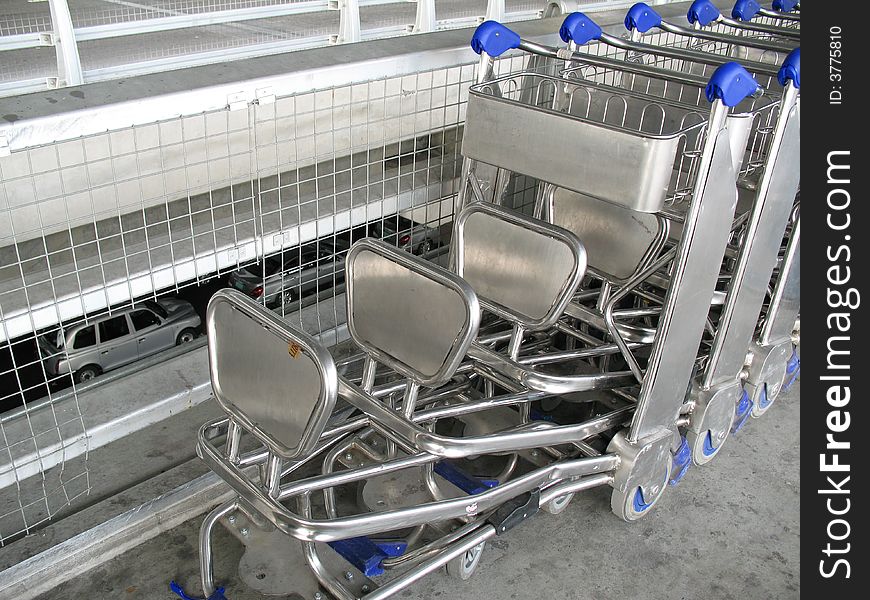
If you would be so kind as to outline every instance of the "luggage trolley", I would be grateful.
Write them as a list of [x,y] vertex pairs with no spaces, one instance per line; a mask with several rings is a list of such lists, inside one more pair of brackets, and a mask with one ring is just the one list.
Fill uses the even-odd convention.
[[799,40],[800,36],[800,26],[799,13],[785,11],[791,0],[783,0],[779,5],[782,10],[774,11],[767,11],[779,15],[788,15],[797,16],[797,19],[784,19],[763,14],[760,5],[756,2],[743,3],[737,2],[732,10],[730,18],[721,14],[718,8],[709,0],[695,0],[690,7],[686,17],[694,27],[736,35],[745,35],[757,37],[766,37],[783,38]]
[[[637,213],[657,214],[664,208],[674,170],[680,172],[687,140],[701,143],[688,156],[695,161],[687,171],[691,179],[683,193],[688,199],[680,241],[673,249],[653,258],[648,269],[630,275],[624,288],[628,290],[671,261],[673,276],[662,302],[645,371],[638,366],[640,388],[632,427],[616,436],[609,447],[623,458],[623,464],[645,464],[617,479],[611,505],[615,513],[627,520],[639,519],[660,496],[669,474],[675,425],[688,386],[718,274],[708,266],[722,261],[736,202],[735,173],[726,121],[729,107],[758,92],[758,84],[741,66],[732,64],[717,72],[708,91],[714,102],[708,121],[689,125],[682,119],[692,111],[659,100],[655,120],[642,107],[651,105],[650,97],[597,84],[532,73],[512,75],[471,86],[463,151],[468,162],[463,187],[478,188],[473,161],[497,166],[505,171],[526,174],[586,198],[585,212],[618,207]],[[479,26],[473,46],[487,59],[513,48],[565,60],[573,55],[528,42],[501,25],[490,22]],[[588,101],[578,116],[569,112],[555,99],[567,88],[584,92],[572,95]],[[595,244],[578,232],[589,254],[590,270],[596,266]],[[621,288],[610,297],[609,306],[623,297]],[[609,98],[618,98],[624,112],[618,113]],[[529,88],[553,92],[528,94]],[[617,340],[620,334],[611,327],[607,330]],[[620,147],[620,153],[607,152],[609,147]],[[631,177],[640,165],[644,171]]]
[[[695,464],[708,463],[718,452],[732,427],[737,430],[749,415],[760,416],[770,405],[784,378],[788,359],[792,355],[790,342],[774,350],[770,348],[761,356],[746,355],[764,300],[764,292],[776,262],[780,244],[799,184],[799,172],[800,124],[799,88],[800,84],[800,49],[795,49],[789,54],[778,74],[779,83],[784,86],[777,119],[771,117],[754,121],[744,169],[740,171],[742,193],[750,207],[741,216],[743,223],[740,233],[743,243],[738,246],[736,259],[727,271],[729,281],[725,302],[720,313],[702,377],[693,385],[691,397],[693,412],[687,433]],[[635,4],[626,20],[626,26],[648,29],[661,18],[645,4]],[[572,32],[580,31],[583,44],[595,29],[585,16],[576,13],[567,18],[563,31],[568,41],[576,41]],[[634,74],[623,83],[634,88],[649,87],[649,79]],[[597,56],[589,59],[591,64],[599,63],[593,74],[599,78],[608,75],[601,66],[602,60]],[[670,65],[696,72],[693,62],[682,61]],[[748,393],[744,393],[741,379],[753,378],[753,382],[747,385]],[[738,145],[735,149],[735,158],[745,153]],[[569,75],[582,72],[582,68],[568,70]],[[655,48],[645,44],[643,48],[654,54]]]
[[[209,362],[215,396],[228,416],[208,423],[200,429],[197,452],[239,495],[216,509],[203,522],[200,543],[203,590],[213,594],[211,533],[215,523],[224,519],[234,531],[243,520],[245,531],[240,537],[254,556],[243,560],[243,565],[273,565],[259,570],[261,575],[309,564],[318,584],[338,598],[388,597],[434,569],[450,564],[460,577],[466,577],[479,559],[482,544],[555,501],[584,489],[612,483],[619,456],[590,449],[498,481],[482,482],[451,466],[450,460],[572,443],[583,448],[585,439],[623,426],[635,408],[629,402],[577,424],[522,423],[505,431],[456,438],[434,430],[439,420],[531,401],[546,394],[524,391],[495,397],[468,399],[445,389],[460,370],[480,327],[480,304],[474,290],[458,276],[377,240],[364,240],[353,245],[347,259],[348,329],[367,357],[361,387],[338,375],[333,358],[315,342],[248,298],[232,290],[216,293],[208,308]],[[534,244],[547,255],[563,257],[545,280],[527,270],[545,288],[569,295],[585,268],[581,243],[569,233],[539,222],[533,230],[514,220],[514,237],[521,255],[531,257]],[[409,472],[418,479],[422,468],[426,486],[397,504],[376,485],[368,495],[365,484]],[[378,364],[404,377],[403,403],[391,407],[369,392]],[[320,543],[327,542],[346,560],[343,579],[325,564]],[[461,217],[470,223],[476,213],[488,218],[483,225],[494,226],[499,215],[472,208]],[[380,587],[368,578],[393,569],[402,572]],[[359,495],[369,507],[360,512],[340,499]],[[339,399],[363,414],[333,413]],[[304,470],[323,455],[321,475],[311,475]],[[432,472],[449,484],[432,486]],[[323,505],[312,503],[312,496],[322,493]],[[558,316],[562,306],[554,305],[547,311]],[[475,245],[467,241],[465,251],[474,253]],[[287,544],[286,535],[303,542]],[[337,459],[346,468],[333,470]]]
[[[776,260],[778,250],[799,186],[799,169],[787,163],[799,161],[799,120],[800,52],[797,48],[789,53],[778,74],[779,84],[784,86],[779,118],[771,130],[772,138],[769,144],[754,144],[754,148],[767,148],[761,161],[754,157],[749,163],[765,167],[760,179],[750,180],[750,194],[743,185],[740,190],[754,201],[753,211],[743,234],[746,241],[734,270],[735,279],[731,282],[733,305],[726,305],[723,315],[726,327],[742,320],[734,335],[719,338],[720,342],[712,347],[711,360],[723,358],[725,363],[737,364],[737,354],[750,334],[747,329],[758,317],[763,299],[762,282],[767,280]],[[751,414],[758,417],[767,410],[779,392],[786,376],[793,374],[800,363],[791,341],[794,318],[790,324],[781,326],[789,330],[786,334],[779,334],[775,344],[770,336],[765,336],[765,344],[752,344],[746,363],[747,396],[740,401],[743,407],[751,406]],[[646,30],[660,19],[652,9],[642,4],[636,4],[626,19],[626,27]],[[716,368],[708,368],[705,387],[718,377]],[[771,301],[775,313],[782,296],[774,296]],[[787,268],[780,271],[783,277],[794,277]],[[708,443],[706,449],[711,459],[716,453]],[[733,355],[731,359],[724,359],[720,352]],[[739,417],[736,428],[743,424]],[[799,245],[799,233],[795,242]]]
[[[647,40],[654,45],[675,47],[707,52],[730,57],[735,60],[749,60],[780,65],[787,54],[799,44],[799,39],[786,36],[775,36],[771,34],[760,34],[743,29],[732,28],[728,31],[719,30],[715,31],[699,27],[693,28],[685,27],[665,21],[652,7],[640,1],[630,8],[625,18],[625,25],[629,32],[629,40],[636,42]],[[709,11],[704,11],[705,17],[709,19]],[[695,18],[696,24],[701,22]]]
[[765,9],[755,0],[736,0],[732,12],[732,18],[744,22],[766,26],[777,27],[784,29],[800,29],[800,10],[792,10],[800,5],[792,0],[775,1],[773,10]]

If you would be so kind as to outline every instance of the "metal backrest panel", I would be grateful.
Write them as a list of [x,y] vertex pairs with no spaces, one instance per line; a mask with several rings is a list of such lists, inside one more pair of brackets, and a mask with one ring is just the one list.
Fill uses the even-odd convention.
[[400,251],[379,240],[365,239],[356,243],[349,252],[346,265],[348,326],[354,341],[378,361],[425,386],[436,386],[450,379],[477,333],[480,319],[480,308],[474,291],[467,283],[452,273],[409,253]]
[[582,240],[588,254],[589,267],[609,280],[617,282],[627,279],[633,274],[651,246],[657,238],[661,225],[656,215],[631,210],[562,188],[558,188],[553,192],[549,205],[548,217],[551,223],[570,231]]
[[585,273],[587,261],[584,245],[573,233],[507,209],[486,203],[476,203],[465,208],[457,219],[454,246],[457,273],[472,286],[479,296],[482,306],[500,316],[521,324],[529,329],[541,329],[550,327],[558,320]]
[[309,336],[293,329],[273,313],[236,290],[222,290],[214,295],[208,306],[207,321],[210,372],[215,396],[225,411],[244,428],[261,440],[276,454],[288,460],[303,456],[315,446],[333,409],[337,393],[337,372],[331,355]]

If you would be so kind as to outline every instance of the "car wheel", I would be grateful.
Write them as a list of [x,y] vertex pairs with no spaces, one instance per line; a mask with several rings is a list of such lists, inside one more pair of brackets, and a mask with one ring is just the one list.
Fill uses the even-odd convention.
[[101,369],[95,365],[88,365],[78,370],[75,374],[75,382],[81,384],[94,379],[101,373]]
[[197,336],[197,331],[191,328],[188,328],[181,331],[178,335],[176,341],[176,345],[179,345],[193,341]]
[[416,255],[424,255],[431,251],[433,244],[432,239],[426,238],[417,248]]
[[279,307],[283,307],[291,304],[296,301],[296,296],[293,291],[288,290],[282,293],[280,298]]

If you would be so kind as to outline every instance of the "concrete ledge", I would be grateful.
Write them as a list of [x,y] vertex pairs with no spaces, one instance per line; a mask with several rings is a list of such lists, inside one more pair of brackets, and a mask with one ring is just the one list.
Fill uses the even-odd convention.
[[41,553],[0,572],[0,597],[29,600],[58,586],[71,577],[85,572],[156,536],[208,511],[213,507],[233,497],[234,493],[212,473],[208,473],[167,493],[85,531]]

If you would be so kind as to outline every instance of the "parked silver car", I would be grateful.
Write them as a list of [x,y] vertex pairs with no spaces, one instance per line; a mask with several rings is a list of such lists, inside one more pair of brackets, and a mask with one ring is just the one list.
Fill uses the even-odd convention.
[[47,373],[51,376],[73,373],[76,382],[81,383],[92,379],[100,374],[177,345],[192,341],[200,332],[201,320],[191,303],[179,299],[169,298],[156,301],[145,301],[133,307],[58,331],[38,338]]
[[267,257],[262,262],[243,267],[231,273],[228,279],[229,285],[256,299],[263,298],[266,306],[271,308],[292,303],[314,291],[329,288],[343,281],[346,252],[350,244],[342,238],[336,237],[319,240]]
[[393,214],[370,224],[369,228],[370,234],[402,249],[417,255],[425,255],[431,250],[440,246],[441,242],[439,230],[426,225],[417,223],[407,218],[397,214]]

